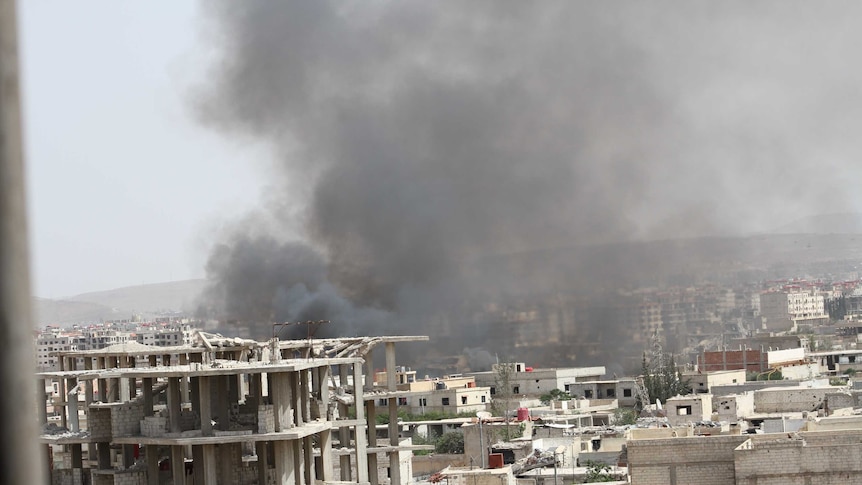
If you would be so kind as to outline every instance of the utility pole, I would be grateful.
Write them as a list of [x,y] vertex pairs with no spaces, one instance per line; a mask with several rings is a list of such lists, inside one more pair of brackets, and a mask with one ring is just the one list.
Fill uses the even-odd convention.
[[21,112],[21,95],[18,52],[17,11],[15,0],[0,0],[0,342],[4,343],[4,351],[0,353],[0,389],[4,390],[0,404],[0,466],[6,483],[34,484],[46,483],[45,473],[37,440],[38,431],[36,406],[46,404],[36,402],[35,361],[33,354],[29,269]]

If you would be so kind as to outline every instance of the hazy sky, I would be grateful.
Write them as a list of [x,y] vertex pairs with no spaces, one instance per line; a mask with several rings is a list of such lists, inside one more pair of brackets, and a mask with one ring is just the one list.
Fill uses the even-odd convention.
[[201,47],[195,2],[65,2],[19,1],[26,128],[33,291],[36,296],[58,297],[122,286],[201,277],[212,234],[225,217],[239,214],[259,200],[261,171],[249,169],[248,160],[261,159],[248,147],[201,129],[190,116],[188,91],[201,81],[206,51]]

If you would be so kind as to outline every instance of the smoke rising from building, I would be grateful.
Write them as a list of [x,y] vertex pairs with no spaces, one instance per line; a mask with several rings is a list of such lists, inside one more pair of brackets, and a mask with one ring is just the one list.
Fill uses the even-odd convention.
[[[273,188],[261,210],[302,234],[302,242],[284,242],[282,228],[240,227],[213,251],[207,269],[212,284],[209,302],[230,319],[261,323],[283,318],[334,318],[333,307],[351,330],[367,331],[370,320],[405,333],[424,330],[402,326],[424,324],[429,311],[501,295],[592,287],[612,274],[637,272],[637,266],[623,266],[613,258],[576,262],[577,275],[568,267],[537,273],[530,267],[495,266],[496,258],[538,250],[710,235],[739,235],[760,231],[802,215],[855,210],[859,203],[843,183],[858,176],[862,140],[849,129],[862,110],[858,69],[849,65],[860,36],[847,4],[813,5],[802,2],[665,2],[637,4],[566,2],[334,2],[311,0],[284,4],[260,1],[208,3],[204,34],[215,50],[209,79],[193,100],[200,121],[224,134],[263,142],[273,149]],[[459,333],[464,325],[451,321],[446,330]]]

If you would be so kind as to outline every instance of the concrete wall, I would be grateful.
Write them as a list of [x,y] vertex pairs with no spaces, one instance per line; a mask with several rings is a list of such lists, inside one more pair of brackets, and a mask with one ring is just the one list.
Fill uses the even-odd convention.
[[106,408],[89,408],[87,412],[87,425],[91,438],[97,441],[111,441],[111,410]]
[[52,471],[51,478],[51,485],[83,485],[83,470],[79,468],[74,469],[56,469]]
[[807,443],[805,439],[786,439],[764,441],[752,440],[747,442],[734,451],[736,485],[760,485],[771,484],[794,485],[832,485],[856,483],[862,483],[862,444],[817,444]]
[[[669,399],[666,404],[668,422],[672,426],[678,426],[687,423],[710,420],[712,415],[712,394],[697,394],[688,396],[679,396]],[[689,408],[691,412],[686,412]]]
[[417,477],[426,476],[438,472],[448,466],[463,467],[469,466],[469,456],[465,454],[432,454],[434,455],[413,456],[412,461],[413,477]]
[[780,370],[784,379],[792,379],[801,380],[808,379],[821,374],[821,368],[819,363],[812,363],[808,364],[792,365],[784,366],[780,366]]
[[142,405],[133,402],[111,405],[111,431],[114,437],[129,436],[140,435],[140,423],[144,417]]
[[630,479],[633,485],[735,485],[734,476],[734,449],[748,439],[745,435],[674,438],[653,440],[633,440],[628,442],[627,449]]
[[791,412],[812,411],[821,406],[827,394],[835,391],[837,389],[830,387],[823,387],[819,388],[798,388],[776,389],[767,389],[759,390],[754,392],[755,413],[774,413]]
[[711,390],[714,396],[723,396],[733,394],[739,394],[745,392],[774,387],[799,387],[799,382],[791,380],[784,380],[780,381],[748,381],[742,384],[713,386]]
[[754,396],[753,392],[747,392],[745,393],[718,397],[713,399],[713,404],[720,420],[725,421],[734,421],[754,414]]

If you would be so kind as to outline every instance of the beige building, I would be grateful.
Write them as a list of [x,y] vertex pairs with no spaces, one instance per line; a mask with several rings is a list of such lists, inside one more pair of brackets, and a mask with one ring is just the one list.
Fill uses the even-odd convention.
[[[82,407],[77,399],[69,399],[60,406],[60,419],[39,438],[51,469],[52,484],[132,485],[181,484],[271,484],[310,485],[320,482],[374,484],[406,484],[411,480],[410,457],[414,449],[429,449],[400,438],[397,399],[403,395],[392,378],[380,386],[371,386],[373,379],[363,379],[376,346],[384,347],[387,367],[395,377],[395,343],[427,340],[427,337],[368,337],[316,340],[259,342],[203,335],[201,346],[154,347],[135,343],[87,351],[71,351],[58,355],[64,370],[37,374],[38,380],[57,379],[62,393],[71,397],[84,394]],[[386,399],[383,411],[389,413],[388,438],[379,439],[375,426],[379,399]],[[367,383],[362,385],[331,387],[333,373],[338,372],[341,382]],[[42,423],[48,422],[45,410],[40,415]],[[86,368],[75,367],[82,358]],[[347,411],[352,405],[355,418]]]
[[549,393],[554,389],[562,391],[570,391],[570,386],[579,382],[598,381],[606,373],[605,366],[577,368],[532,368],[521,362],[504,364],[495,364],[491,371],[471,373],[466,374],[475,378],[477,386],[490,387],[492,396],[498,392],[497,387],[501,385],[501,377],[500,366],[507,366],[511,369],[508,373],[508,391],[515,395],[526,395],[537,396]]
[[668,422],[671,426],[678,426],[690,423],[696,423],[702,421],[708,421],[712,419],[712,394],[691,394],[686,396],[676,396],[668,399],[665,405]]
[[746,380],[746,372],[743,368],[738,370],[734,370],[702,372],[685,372],[683,375],[684,380],[687,380],[693,393],[700,394],[711,393],[711,389],[715,386],[730,385],[744,383]]

